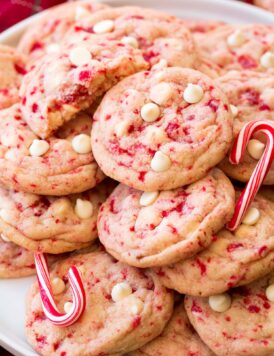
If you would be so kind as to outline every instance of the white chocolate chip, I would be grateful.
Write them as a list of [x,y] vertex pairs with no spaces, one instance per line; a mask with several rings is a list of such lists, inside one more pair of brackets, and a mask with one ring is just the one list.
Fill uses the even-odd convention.
[[112,299],[114,302],[118,302],[130,295],[132,294],[132,289],[128,283],[126,282],[116,284],[112,289],[111,294]]
[[258,221],[260,217],[260,211],[256,208],[253,207],[249,208],[243,219],[242,223],[250,226],[255,225]]
[[253,159],[258,160],[260,159],[265,149],[265,144],[260,141],[255,139],[251,139],[248,143],[247,148],[247,150],[249,154]]
[[10,241],[6,235],[2,234],[1,235],[2,240],[6,242],[10,242]]
[[191,84],[188,84],[185,90],[184,89],[183,97],[186,102],[191,104],[198,103],[203,97],[204,93],[203,88],[199,85],[193,84],[189,83]]
[[160,151],[157,151],[151,161],[151,168],[156,172],[161,172],[165,171],[169,169],[171,165],[171,161],[169,157],[165,154]]
[[123,121],[121,122],[115,126],[114,130],[116,135],[118,136],[116,137],[121,137],[125,135],[127,133],[128,129],[128,123],[125,121]]
[[274,302],[274,284],[272,284],[268,286],[266,290],[266,296],[269,301]]
[[72,139],[72,146],[75,152],[79,153],[80,154],[86,154],[91,152],[92,150],[91,143],[91,139],[89,135],[85,134],[79,134]]
[[168,63],[166,59],[161,59],[159,62],[154,65],[153,65],[152,69],[159,70],[167,67],[168,65]]
[[110,20],[104,20],[100,22],[99,22],[93,26],[93,29],[94,33],[99,34],[107,33],[113,31],[114,27],[114,21]]
[[76,21],[85,17],[91,14],[90,13],[90,12],[82,6],[77,6],[75,12],[75,19]]
[[234,118],[235,117],[238,115],[238,108],[235,106],[234,105],[230,105],[230,109]]
[[161,83],[160,83],[151,88],[150,95],[150,99],[154,102],[159,105],[164,105],[170,98],[172,94],[172,90],[170,84],[163,82]]
[[226,293],[223,294],[215,295],[209,297],[209,305],[211,308],[213,310],[217,312],[224,312],[228,310],[230,308],[231,304],[231,296]]
[[227,38],[227,42],[230,47],[238,47],[242,45],[246,40],[244,34],[240,31],[238,30],[234,32]]
[[5,156],[4,156],[7,160],[16,162],[18,157],[19,156],[15,154],[18,153],[14,150],[12,149],[7,151],[6,150]]
[[86,219],[90,218],[93,214],[93,206],[91,202],[87,200],[83,200],[79,198],[76,200],[75,211],[76,215],[80,218],[82,219]]
[[83,47],[84,46],[80,46],[72,49],[69,54],[69,59],[72,64],[76,66],[81,66],[90,63],[91,59],[91,55],[87,48]]
[[139,202],[141,206],[148,206],[154,203],[158,196],[159,196],[159,192],[158,191],[154,191],[152,192],[143,192],[140,198]]
[[14,215],[13,215],[11,210],[5,209],[1,209],[0,212],[0,218],[4,221],[8,223],[9,223],[14,220]]
[[34,139],[30,147],[29,148],[29,152],[31,156],[40,157],[38,156],[42,156],[49,150],[49,146],[50,147],[48,142],[44,140]]
[[126,36],[122,38],[121,42],[126,45],[129,45],[135,48],[138,48],[139,46],[138,42],[136,38],[131,36]]
[[53,279],[52,278],[51,283],[54,296],[55,295],[61,294],[65,289],[65,284],[63,280],[61,278],[57,277]]
[[129,301],[129,305],[128,305],[130,312],[134,315],[138,315],[142,311],[144,303],[143,305],[143,303],[140,299],[134,296]]
[[65,313],[69,313],[71,310],[73,306],[73,303],[71,302],[66,302],[64,305],[64,309]]
[[53,43],[49,44],[46,48],[46,52],[49,53],[58,53],[60,50],[60,46],[56,43]]
[[51,204],[51,206],[52,212],[55,217],[63,218],[64,217],[72,210],[72,206],[70,200],[67,198],[60,198],[56,200]]
[[274,68],[274,52],[271,52],[269,51],[265,53],[261,56],[260,61],[261,65],[266,68]]
[[141,116],[143,120],[150,123],[153,122],[159,118],[161,111],[160,113],[160,109],[158,105],[153,103],[146,103],[141,109]]
[[270,88],[268,87],[264,89],[264,90],[260,96],[260,97],[265,104],[268,105],[271,110],[274,110],[274,88]]

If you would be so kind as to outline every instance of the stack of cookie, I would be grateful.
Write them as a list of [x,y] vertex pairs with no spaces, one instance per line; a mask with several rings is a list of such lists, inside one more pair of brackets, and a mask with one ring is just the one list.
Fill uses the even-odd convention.
[[[26,276],[35,272],[34,254],[50,254],[50,297],[46,300],[46,275],[37,267],[39,282],[31,287],[28,297],[26,315],[26,334],[29,342],[40,355],[164,355],[270,355],[274,353],[274,340],[271,330],[274,319],[274,191],[274,166],[263,183],[270,185],[258,194],[247,211],[239,227],[233,232],[226,227],[234,213],[235,203],[244,188],[227,177],[247,183],[266,147],[264,136],[259,132],[249,142],[245,156],[240,165],[232,165],[228,158],[235,137],[247,123],[255,119],[274,120],[274,27],[265,25],[232,25],[187,21],[153,10],[134,7],[111,8],[88,0],[63,5],[48,11],[23,35],[17,50],[0,46],[0,67],[2,78],[0,84],[0,187],[1,200],[0,221],[1,241],[0,274],[2,278]],[[69,272],[72,265],[81,287],[77,296],[83,297],[83,310],[66,324],[61,324],[59,316],[72,315],[76,297]]]

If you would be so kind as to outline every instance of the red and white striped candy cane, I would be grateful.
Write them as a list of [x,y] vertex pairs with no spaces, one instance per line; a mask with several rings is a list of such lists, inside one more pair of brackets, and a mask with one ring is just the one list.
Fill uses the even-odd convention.
[[86,303],[86,299],[85,292],[81,276],[78,270],[75,266],[70,267],[68,274],[68,279],[71,287],[73,299],[72,307],[70,311],[66,314],[60,313],[53,299],[53,295],[47,263],[43,253],[35,252],[35,261],[36,269],[43,309],[46,316],[52,323],[58,326],[68,326],[74,323],[80,317],[83,312],[85,308]]
[[233,164],[239,164],[242,160],[250,138],[256,133],[259,132],[265,135],[267,139],[265,150],[250,178],[248,183],[237,201],[233,217],[226,227],[233,232],[238,227],[259,189],[271,166],[274,158],[274,126],[273,122],[266,120],[254,120],[254,121],[247,123],[242,129],[234,142],[230,156],[230,162]]

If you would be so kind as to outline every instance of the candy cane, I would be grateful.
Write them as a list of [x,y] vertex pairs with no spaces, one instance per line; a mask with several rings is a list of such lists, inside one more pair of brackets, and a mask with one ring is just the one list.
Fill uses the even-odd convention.
[[54,324],[58,326],[68,326],[74,323],[80,317],[83,312],[85,308],[86,303],[86,299],[85,292],[81,276],[78,270],[75,266],[70,267],[68,274],[68,279],[72,289],[73,301],[71,310],[66,314],[60,313],[53,299],[53,295],[47,263],[43,253],[35,252],[35,262],[38,282],[40,290],[40,294],[42,302],[42,306],[45,314],[48,319]]
[[267,143],[264,152],[251,176],[249,181],[239,198],[236,205],[233,217],[226,227],[233,232],[238,227],[259,189],[271,166],[274,158],[274,125],[271,121],[263,120],[254,120],[243,127],[233,145],[230,157],[231,164],[239,164],[242,160],[250,138],[257,132],[263,133],[267,139]]

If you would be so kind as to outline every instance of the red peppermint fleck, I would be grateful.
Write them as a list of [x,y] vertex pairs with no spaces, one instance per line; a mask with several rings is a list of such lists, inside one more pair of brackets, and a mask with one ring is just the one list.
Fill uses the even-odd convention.
[[197,313],[202,313],[202,309],[201,307],[197,305],[195,301],[193,301],[191,309],[192,312]]
[[249,105],[254,105],[252,106],[258,105],[260,100],[260,96],[259,92],[254,89],[250,88],[245,91],[246,92],[241,93],[241,98],[247,101]]
[[148,51],[143,54],[143,56],[145,60],[145,61],[149,62],[154,58],[160,55],[159,54],[159,53],[152,50],[150,50]]
[[38,336],[37,334],[36,339],[36,341],[41,344],[46,344],[46,338],[47,340],[46,336],[42,336],[44,335]]
[[241,243],[232,243],[227,246],[227,251],[230,253],[241,247],[243,247],[243,244]]
[[115,200],[113,197],[110,202],[110,212],[114,214],[117,214],[117,211],[115,209],[115,205],[114,207],[115,201]]
[[257,62],[251,56],[247,55],[242,55],[238,57],[238,61],[242,68],[246,69],[250,69],[258,67],[257,66]]
[[37,103],[33,103],[32,108],[32,112],[35,113],[38,111],[38,104]]
[[15,63],[14,66],[15,69],[17,73],[21,75],[25,75],[27,73],[26,69],[22,66],[20,65]]
[[248,307],[248,311],[251,313],[259,313],[261,309],[259,309],[261,308],[255,305],[251,305],[249,306]]
[[262,111],[270,111],[271,110],[269,106],[266,104],[262,104],[259,106],[259,110]]
[[207,104],[207,106],[209,106],[212,110],[213,112],[217,112],[219,105],[219,101],[215,99],[211,99]]
[[161,269],[157,270],[156,274],[161,277],[164,277],[166,275],[164,271],[160,268]]
[[79,80],[81,81],[85,81],[90,80],[92,76],[92,72],[89,70],[84,70],[80,72],[79,75]]
[[139,316],[134,317],[132,324],[133,329],[137,328],[140,324],[141,322],[141,316],[137,315]]
[[148,173],[146,171],[143,171],[139,172],[138,179],[143,182],[144,182],[146,173]]
[[61,341],[56,341],[58,342],[53,343],[53,348],[55,352],[58,348],[59,348],[61,343],[59,342]]
[[180,126],[177,122],[170,122],[167,126],[165,130],[166,133],[169,138],[173,140],[178,134],[178,130]]
[[205,264],[198,258],[197,257],[196,262],[200,270],[200,273],[202,276],[206,274],[207,269]]
[[264,254],[267,250],[268,249],[267,246],[263,245],[265,246],[263,246],[259,249],[258,254],[261,256],[265,255]]
[[30,52],[33,52],[34,51],[43,49],[44,45],[43,43],[39,42],[34,42],[31,48],[30,47]]

